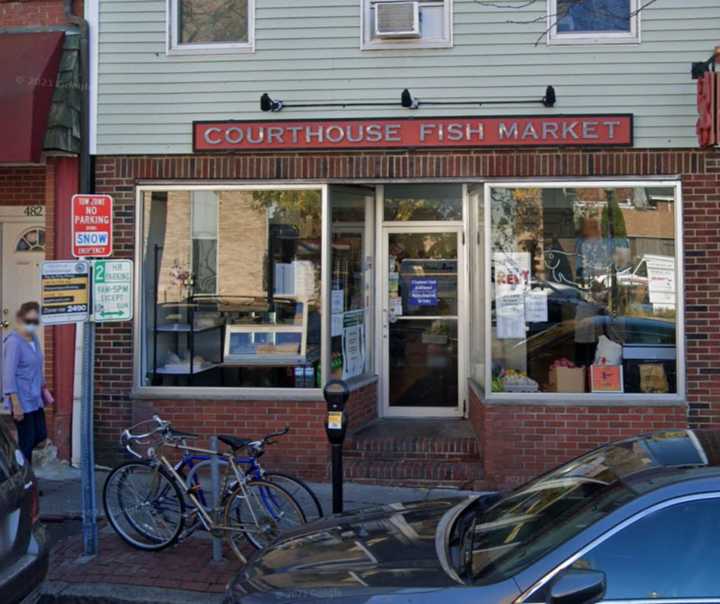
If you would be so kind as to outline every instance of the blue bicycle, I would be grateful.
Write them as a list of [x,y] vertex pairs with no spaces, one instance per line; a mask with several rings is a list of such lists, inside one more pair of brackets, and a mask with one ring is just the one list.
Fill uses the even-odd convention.
[[[259,459],[265,452],[265,447],[274,444],[275,439],[287,435],[290,431],[288,426],[282,430],[271,433],[258,440],[243,439],[228,435],[218,435],[219,441],[230,447],[235,455],[234,460],[237,465],[244,466],[246,476],[251,480],[265,480],[279,485],[288,492],[300,507],[309,522],[323,517],[322,506],[312,489],[301,479],[285,473],[267,471],[261,466]],[[175,468],[180,474],[185,476],[185,481],[188,488],[195,488],[202,505],[210,505],[206,493],[210,493],[212,460],[210,455],[194,454],[186,450]],[[221,492],[225,496],[233,491],[237,482],[231,478],[229,484],[223,485]],[[222,474],[228,462],[220,457],[220,469]],[[194,438],[194,434],[184,433],[188,438]],[[246,451],[246,455],[239,455],[237,451]]]
[[[245,560],[241,545],[246,540],[256,548],[263,548],[283,531],[296,528],[306,522],[306,517],[297,500],[284,488],[268,479],[257,459],[274,438],[288,433],[288,428],[255,441],[224,435],[218,438],[230,447],[232,452],[218,452],[190,446],[186,442],[198,436],[174,430],[169,423],[156,416],[151,421],[154,427],[145,433],[138,433],[139,424],[123,432],[121,442],[136,460],[122,464],[112,471],[105,482],[103,500],[108,520],[118,534],[130,545],[145,550],[160,550],[182,540],[201,526],[216,536],[225,536],[232,550],[241,560]],[[314,514],[321,509],[312,491],[298,479],[280,473],[278,480],[294,486],[312,501]],[[212,500],[209,477],[213,457],[217,461],[221,483],[217,499]],[[165,453],[166,446],[182,451],[181,460],[174,464],[169,461]],[[247,456],[238,455],[239,450],[247,450]]]

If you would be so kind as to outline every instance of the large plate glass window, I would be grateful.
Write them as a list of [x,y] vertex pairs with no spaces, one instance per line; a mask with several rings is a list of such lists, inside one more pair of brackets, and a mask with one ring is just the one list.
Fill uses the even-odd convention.
[[369,187],[333,185],[329,187],[329,202],[331,215],[330,302],[330,378],[349,380],[368,374],[372,365],[372,314],[371,309],[373,274],[372,265],[374,189]]
[[142,317],[140,386],[293,388],[318,388],[321,378],[322,189],[305,188],[249,189],[229,189],[145,191],[142,196],[142,283],[139,296]]
[[377,50],[399,48],[439,48],[452,46],[452,0],[362,0],[362,20],[361,47],[366,50]]
[[170,4],[169,50],[173,52],[216,51],[228,50],[233,51],[252,51],[254,34],[254,0],[168,0]]
[[490,298],[486,310],[488,332],[486,374],[486,387],[490,395],[531,396],[536,393],[573,394],[591,393],[608,396],[640,395],[647,397],[682,394],[684,385],[680,262],[678,186],[672,183],[621,184],[583,183],[539,185],[525,183],[515,186],[487,185],[485,198],[486,244],[486,281]]
[[576,0],[548,0],[548,28],[549,42],[557,44],[588,43],[639,42],[639,12],[638,0],[584,0],[580,3]]

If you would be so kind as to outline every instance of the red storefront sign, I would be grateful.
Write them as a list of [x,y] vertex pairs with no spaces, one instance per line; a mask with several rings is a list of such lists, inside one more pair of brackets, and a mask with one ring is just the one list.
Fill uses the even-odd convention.
[[710,147],[719,144],[719,136],[720,118],[718,104],[720,97],[720,78],[716,72],[708,71],[702,77],[697,80],[697,101],[698,117],[696,128],[700,148]]
[[193,124],[194,151],[336,150],[361,149],[467,147],[608,146],[631,146],[633,142],[633,116],[629,114],[607,115],[524,116],[506,117],[451,117],[320,120],[235,121],[197,122]]
[[74,257],[109,257],[112,253],[112,230],[113,226],[112,215],[112,198],[108,195],[87,195],[79,194],[72,197],[72,253]]

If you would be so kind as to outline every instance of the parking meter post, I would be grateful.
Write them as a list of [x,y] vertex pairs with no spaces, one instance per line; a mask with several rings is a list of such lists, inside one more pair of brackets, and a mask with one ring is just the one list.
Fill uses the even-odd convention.
[[347,383],[341,380],[331,380],[325,385],[323,392],[327,405],[327,415],[325,423],[325,428],[331,447],[332,481],[333,493],[333,513],[341,513],[343,509],[343,447],[347,426],[347,414],[345,406],[349,396],[349,389]]
[[[218,512],[222,498],[220,491],[220,464],[218,455],[211,455],[211,504],[214,518]],[[220,561],[223,559],[222,552],[222,540],[213,534],[212,539],[212,557],[213,561]],[[210,440],[210,448],[214,453],[219,453],[219,442],[217,437],[213,436]]]
[[343,453],[342,444],[333,444],[331,447],[332,478],[333,492],[333,513],[343,513],[343,503],[344,499],[343,494]]
[[93,321],[87,321],[84,326],[83,333],[83,381],[81,411],[81,493],[84,554],[89,557],[97,554],[98,541],[95,466],[93,438],[94,349],[95,345],[95,325]]

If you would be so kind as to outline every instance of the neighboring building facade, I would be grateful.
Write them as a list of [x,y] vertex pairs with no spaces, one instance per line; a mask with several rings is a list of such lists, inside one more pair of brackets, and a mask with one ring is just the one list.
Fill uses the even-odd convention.
[[96,30],[91,147],[95,158],[95,190],[115,198],[115,254],[136,260],[136,310],[134,322],[99,327],[96,373],[96,443],[101,460],[115,457],[118,430],[155,412],[205,436],[221,431],[253,436],[290,424],[293,434],[273,449],[271,462],[319,479],[328,474],[321,385],[330,377],[346,378],[351,386],[347,478],[412,483],[511,485],[604,441],[657,428],[714,425],[720,417],[718,268],[720,154],[697,146],[696,88],[689,66],[712,53],[720,20],[720,7],[709,1],[664,0],[647,6],[638,0],[502,2],[455,0],[324,2],[169,0],[106,0],[88,5],[87,18]]
[[[3,338],[12,327],[16,310],[22,302],[40,299],[40,265],[44,259],[69,258],[70,240],[70,199],[79,189],[82,142],[82,96],[84,91],[81,62],[82,2],[55,0],[29,0],[21,2],[1,2],[0,7],[0,140],[0,227],[2,275],[0,290],[2,315],[0,323]],[[50,441],[57,445],[60,457],[68,459],[71,455],[75,337],[73,326],[46,327],[42,336],[46,360],[46,376],[56,398],[56,405],[48,410],[48,428]],[[2,409],[2,421],[9,421]]]

